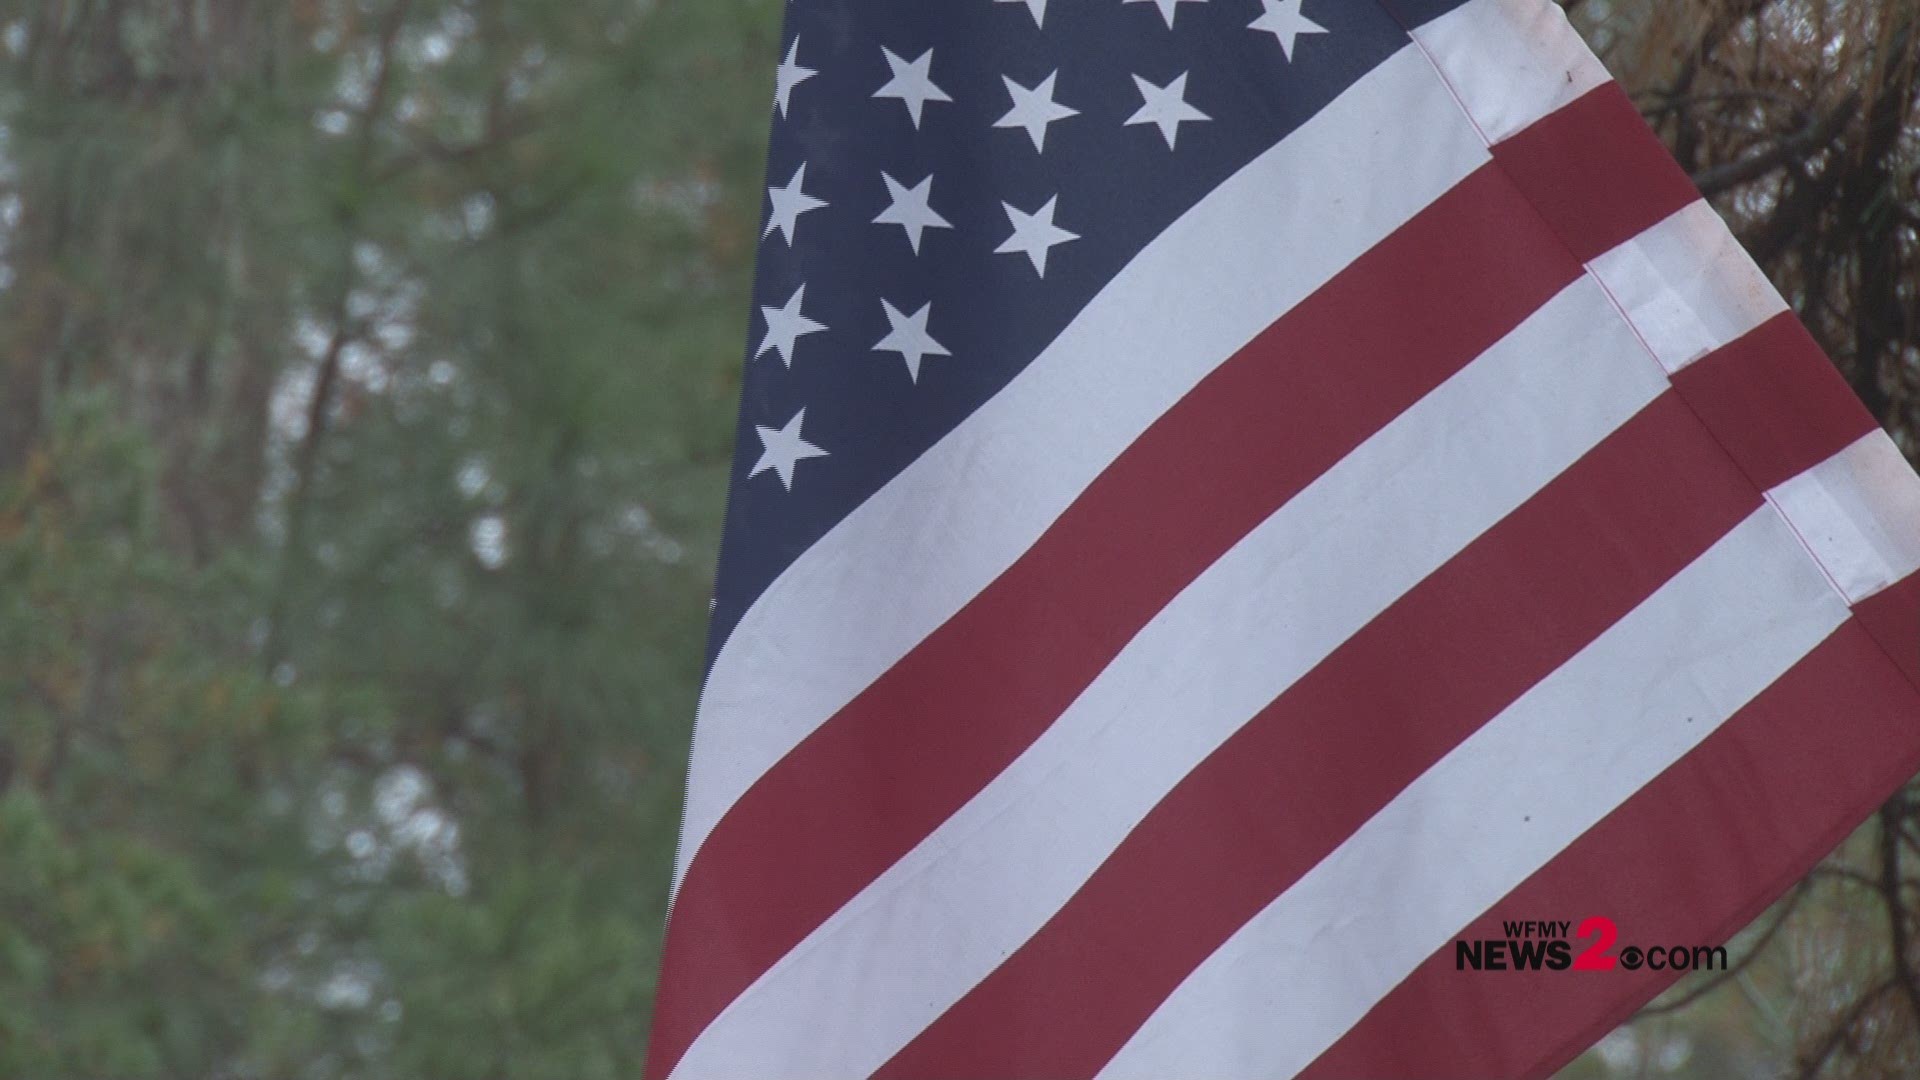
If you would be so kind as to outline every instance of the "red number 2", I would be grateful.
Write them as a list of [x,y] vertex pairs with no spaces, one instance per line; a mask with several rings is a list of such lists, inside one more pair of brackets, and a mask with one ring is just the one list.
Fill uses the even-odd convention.
[[1590,971],[1610,971],[1615,969],[1618,959],[1609,952],[1618,938],[1617,926],[1612,919],[1596,916],[1584,920],[1576,930],[1575,940],[1584,940],[1591,936],[1595,940],[1574,960],[1573,970]]

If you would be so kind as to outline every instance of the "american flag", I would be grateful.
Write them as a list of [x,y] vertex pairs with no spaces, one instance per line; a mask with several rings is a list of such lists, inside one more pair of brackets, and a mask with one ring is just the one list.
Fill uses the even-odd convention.
[[792,0],[780,49],[764,227],[735,468],[650,1061],[656,1080],[1481,1077],[1550,1074],[1678,977],[1671,971],[1458,971],[1455,940],[1502,937],[1501,921],[1604,916],[1644,945],[1723,943],[1920,766],[1920,482],[1553,4],[1532,0]]

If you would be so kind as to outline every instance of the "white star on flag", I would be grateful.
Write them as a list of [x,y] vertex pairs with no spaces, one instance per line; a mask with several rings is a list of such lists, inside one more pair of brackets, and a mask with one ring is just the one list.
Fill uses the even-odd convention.
[[873,220],[877,224],[897,224],[904,228],[914,252],[918,254],[923,233],[926,228],[953,228],[948,222],[929,207],[930,189],[933,177],[929,175],[913,188],[908,188],[883,172],[882,178],[889,192],[891,205]]
[[825,325],[804,316],[802,312],[805,285],[801,285],[783,307],[761,306],[761,312],[767,326],[767,332],[755,354],[756,360],[771,350],[777,352],[785,366],[791,367],[795,348],[800,337],[827,330]]
[[889,334],[873,347],[875,351],[899,353],[905,361],[912,381],[916,384],[921,362],[927,356],[952,356],[950,352],[931,337],[927,327],[931,306],[930,301],[916,313],[910,316],[904,314],[887,301],[882,300],[883,307],[891,328]]
[[897,98],[905,104],[915,128],[920,126],[923,108],[927,101],[951,102],[952,98],[931,82],[930,72],[933,50],[929,49],[914,61],[909,62],[883,47],[883,53],[892,73],[892,78],[879,90],[874,93],[874,98]]
[[1032,15],[1037,26],[1043,26],[1045,13],[1048,0],[997,0],[1001,3],[1024,3]]
[[1013,234],[996,249],[996,253],[1022,253],[1028,256],[1038,274],[1044,278],[1050,248],[1079,238],[1077,234],[1056,226],[1053,221],[1058,201],[1057,194],[1036,211],[1030,214],[1019,210],[1009,203],[1003,203],[1003,207],[1014,230]]
[[1251,29],[1272,33],[1281,46],[1285,57],[1290,63],[1297,38],[1302,35],[1328,33],[1326,29],[1306,18],[1301,11],[1303,0],[1262,0],[1265,10],[1253,23],[1249,24]]
[[825,201],[806,195],[802,190],[807,166],[803,163],[785,188],[771,187],[767,190],[773,208],[763,234],[763,239],[779,231],[788,245],[792,246],[798,219],[801,214],[827,206]]
[[784,60],[776,69],[776,102],[779,113],[784,118],[787,114],[791,94],[794,88],[816,74],[815,70],[797,64],[797,52],[800,38],[796,35]]
[[1184,90],[1189,74],[1184,72],[1163,88],[1137,75],[1132,76],[1143,99],[1143,105],[1126,121],[1127,125],[1152,123],[1157,126],[1171,150],[1175,147],[1179,125],[1184,122],[1207,121],[1211,118],[1184,100]]
[[795,470],[799,461],[830,456],[828,452],[804,440],[801,435],[805,412],[804,407],[792,419],[779,429],[756,424],[756,430],[763,447],[763,453],[749,475],[750,479],[770,470],[774,471],[788,491],[792,490]]
[[1125,0],[1126,3],[1151,2],[1157,5],[1169,29],[1173,27],[1177,13],[1177,4],[1184,2],[1205,2],[1205,0]]
[[1054,96],[1057,70],[1032,88],[1026,88],[1009,77],[1002,76],[1012,102],[1012,108],[993,125],[999,128],[1024,128],[1029,135],[1037,151],[1043,151],[1046,131],[1051,123],[1080,114],[1077,110],[1056,102]]

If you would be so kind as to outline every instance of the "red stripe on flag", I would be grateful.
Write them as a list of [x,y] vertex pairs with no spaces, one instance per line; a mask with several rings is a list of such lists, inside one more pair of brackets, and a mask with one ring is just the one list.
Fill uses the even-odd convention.
[[[1850,622],[1707,740],[1461,933],[1459,937],[1503,939],[1501,920],[1612,918],[1619,928],[1619,946],[1711,945],[1726,941],[1843,839],[1856,823],[1920,769],[1920,693],[1904,679],[1858,622]],[[1435,1079],[1551,1075],[1676,980],[1670,972],[1457,972],[1452,944],[1436,953],[1303,1074],[1309,1080],[1339,1080],[1359,1076],[1419,1076]]]
[[1062,911],[1008,961],[893,1060],[880,1077],[1085,1076],[1095,1073],[1198,964],[1434,763],[1640,603],[1761,505],[1760,498],[1675,395],[1668,393],[1370,624],[1222,746],[1163,801]]
[[766,775],[725,816],[690,864],[670,923],[661,985],[671,988],[657,1012],[649,1075],[663,1076],[701,1029],[760,974],[985,786],[1040,735],[1153,615],[1243,536],[1373,433],[1478,356],[1580,275],[1581,268],[1497,168],[1489,164],[1462,182],[1226,362],[1127,450],[1013,567]]
[[1534,207],[1583,259],[1595,258],[1698,199],[1698,191],[1617,84],[1609,82],[1492,149],[1496,160],[1525,194]]
[[1854,606],[1856,617],[1881,646],[1890,658],[1916,685],[1920,685],[1920,575],[1915,575]]
[[1760,490],[1769,490],[1811,468],[1873,430],[1876,423],[1795,315],[1785,312],[1728,347],[1680,371],[1672,380],[1677,390]]

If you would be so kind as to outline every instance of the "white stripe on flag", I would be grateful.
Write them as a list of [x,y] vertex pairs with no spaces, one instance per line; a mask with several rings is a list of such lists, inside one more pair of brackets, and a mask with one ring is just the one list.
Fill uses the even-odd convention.
[[1491,157],[1420,54],[1410,46],[1384,62],[1294,133],[1214,191],[1149,245],[1018,378],[805,553],[751,607],[717,657],[702,697],[675,883],[721,816],[764,773],[1009,567],[1122,451],[1205,376],[1306,297]]
[[1684,756],[1836,629],[1849,613],[1774,508],[1759,511],[1607,633],[1437,764],[1204,962],[1161,1007],[1099,1075],[1104,1080],[1177,1076],[1292,1076],[1312,1062],[1433,952],[1660,773]]
[[1561,8],[1544,0],[1479,0],[1463,5],[1415,30],[1412,37],[1424,48],[1487,140],[1497,143],[1610,80],[1610,76],[1573,29]]
[[1860,603],[1920,570],[1920,482],[1891,439],[1878,429],[1833,458],[1772,490],[1768,497],[1779,508],[1852,605]]
[[1789,309],[1787,305],[1710,205],[1698,200],[1634,240],[1595,260],[1589,268],[1609,289],[1667,371],[1678,372],[1726,342],[1734,340]]
[[[1245,538],[1162,611],[1043,737],[977,797],[766,973],[703,1033],[680,1064],[677,1077],[864,1075],[882,1064],[996,967],[1055,914],[1140,821],[1191,769],[1340,644],[1666,390],[1668,384],[1597,283],[1584,276],[1483,356],[1368,440]],[[1161,1075],[1242,1075],[1172,1068]]]

